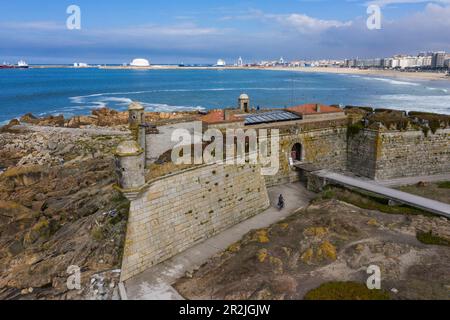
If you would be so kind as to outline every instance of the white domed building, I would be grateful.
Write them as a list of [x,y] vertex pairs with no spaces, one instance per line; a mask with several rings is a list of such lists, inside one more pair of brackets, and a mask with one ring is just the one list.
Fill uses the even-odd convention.
[[221,67],[225,67],[226,65],[226,64],[225,60],[221,59],[219,59],[216,64],[216,66]]
[[149,60],[140,58],[137,58],[132,61],[130,65],[132,67],[150,67],[150,64]]

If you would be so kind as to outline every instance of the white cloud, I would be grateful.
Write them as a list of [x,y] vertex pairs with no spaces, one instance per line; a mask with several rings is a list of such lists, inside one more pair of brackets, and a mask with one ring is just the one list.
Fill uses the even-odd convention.
[[378,5],[381,7],[389,5],[402,4],[426,3],[435,3],[446,4],[450,4],[450,0],[374,0],[366,3],[368,5]]
[[65,28],[65,24],[61,23],[57,23],[53,21],[29,21],[27,22],[0,22],[0,28],[5,29],[27,30],[40,31],[49,31],[62,30]]
[[234,18],[244,20],[256,19],[265,22],[275,22],[279,25],[289,28],[297,32],[308,34],[309,33],[320,33],[329,29],[336,28],[348,27],[352,25],[352,21],[346,21],[344,22],[336,20],[325,20],[312,17],[302,13],[278,14],[269,14],[259,10],[250,10],[248,13]]
[[272,17],[278,21],[278,22],[286,26],[293,28],[299,32],[304,33],[319,33],[331,28],[335,28],[348,27],[352,25],[352,21],[344,22],[333,20],[324,20],[318,19],[302,14],[293,13],[288,15],[276,15]]
[[178,25],[167,26],[155,25],[148,25],[132,27],[121,29],[104,31],[110,33],[114,33],[123,34],[131,36],[170,36],[168,37],[177,36],[184,36],[188,37],[193,36],[219,35],[224,33],[224,30],[220,30],[216,28],[212,28],[200,27],[194,24],[182,24]]

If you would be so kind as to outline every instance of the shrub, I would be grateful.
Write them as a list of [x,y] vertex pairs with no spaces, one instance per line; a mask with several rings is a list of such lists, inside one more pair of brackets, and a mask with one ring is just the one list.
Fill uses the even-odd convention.
[[361,123],[356,123],[348,126],[347,134],[349,138],[353,137],[359,133],[360,131],[364,129],[364,125]]
[[338,187],[333,187],[324,192],[328,193],[330,195],[334,193],[333,197],[341,201],[352,204],[363,209],[372,210],[377,210],[381,212],[392,214],[419,215],[434,216],[433,214],[406,205],[390,206],[387,199],[373,195],[364,194],[364,193],[353,190],[351,191],[344,188]]
[[442,182],[438,183],[438,187],[442,189],[450,189],[450,181],[444,181],[446,182]]
[[322,199],[331,199],[335,198],[336,194],[335,194],[334,190],[330,189],[325,190],[322,194]]
[[450,241],[446,239],[433,234],[432,231],[428,231],[430,232],[417,232],[416,237],[420,242],[429,245],[433,245],[450,246]]
[[91,234],[92,238],[97,241],[101,241],[105,239],[104,231],[102,227],[98,226],[97,226],[92,230]]

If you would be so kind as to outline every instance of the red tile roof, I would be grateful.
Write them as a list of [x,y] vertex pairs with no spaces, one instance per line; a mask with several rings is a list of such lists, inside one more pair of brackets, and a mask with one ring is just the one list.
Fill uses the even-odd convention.
[[230,115],[229,119],[225,119],[225,111],[223,110],[213,110],[208,113],[208,114],[201,117],[200,120],[206,123],[211,124],[226,122],[244,121],[242,120],[244,119],[239,118],[234,115]]
[[[303,115],[319,114],[328,113],[336,113],[343,112],[343,110],[337,107],[328,106],[326,105],[310,104],[306,104],[304,105],[296,106],[288,108],[287,109],[288,111]],[[318,105],[320,108],[320,110],[318,110]]]
[[224,119],[224,114],[223,110],[212,110],[214,111],[210,111],[208,114],[201,117],[201,121],[208,123],[215,123],[222,122]]

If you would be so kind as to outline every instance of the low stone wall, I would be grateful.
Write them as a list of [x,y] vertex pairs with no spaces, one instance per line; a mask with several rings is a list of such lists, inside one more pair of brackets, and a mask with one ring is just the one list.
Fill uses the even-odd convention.
[[122,282],[140,273],[150,267],[166,260],[196,244],[234,225],[259,213],[270,205],[266,186],[259,167],[250,165],[238,166],[206,165],[168,176],[150,183],[147,188],[138,199],[132,201],[131,205],[122,265]]

